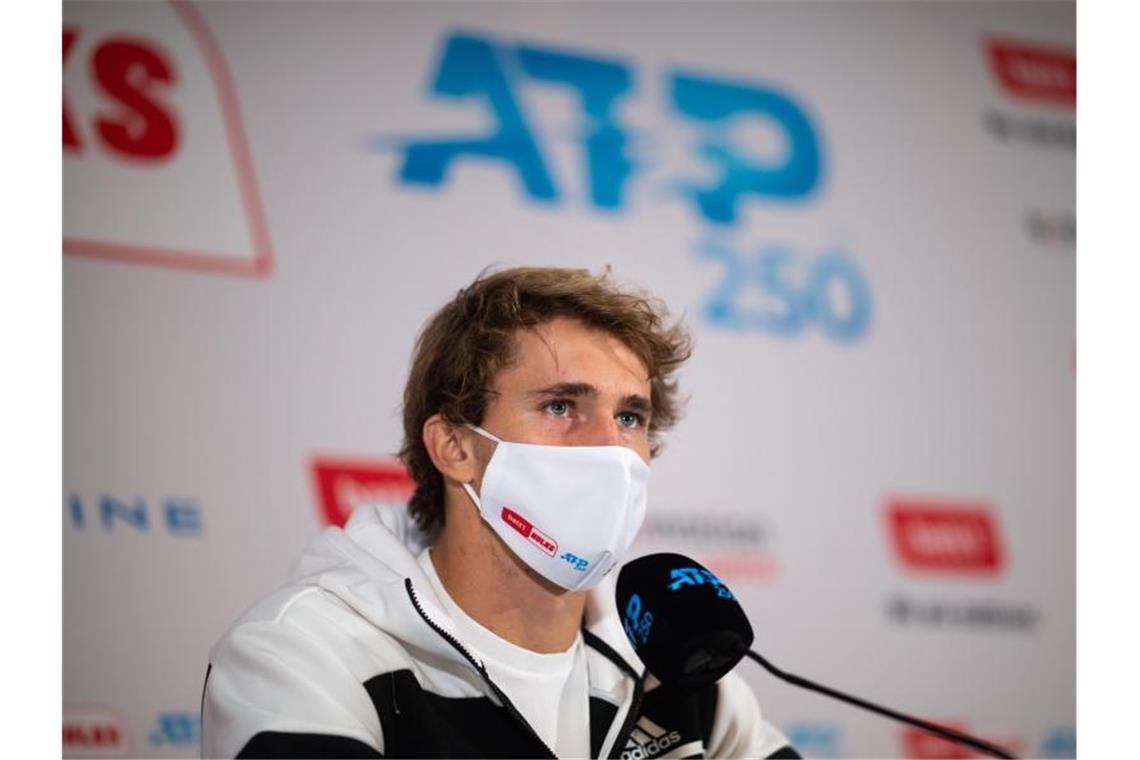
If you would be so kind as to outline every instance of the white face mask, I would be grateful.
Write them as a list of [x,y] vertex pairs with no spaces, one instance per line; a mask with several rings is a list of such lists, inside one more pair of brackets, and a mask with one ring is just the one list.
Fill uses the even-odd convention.
[[633,542],[645,516],[650,469],[635,452],[625,446],[556,446],[504,442],[476,425],[468,427],[497,444],[482,479],[481,498],[467,482],[462,485],[486,521],[520,559],[549,581],[572,591],[593,588],[618,563]]

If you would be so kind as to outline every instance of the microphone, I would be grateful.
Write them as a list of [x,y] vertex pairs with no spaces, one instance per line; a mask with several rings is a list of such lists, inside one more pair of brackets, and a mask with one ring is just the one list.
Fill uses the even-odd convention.
[[1001,758],[1014,758],[1001,748],[966,734],[936,725],[843,693],[781,670],[750,649],[754,635],[743,609],[730,590],[710,571],[690,558],[675,553],[658,553],[644,556],[629,562],[620,570],[616,586],[616,602],[626,636],[648,670],[663,684],[687,689],[714,683],[734,668],[744,656],[748,656],[780,679],[913,726],[942,737]]
[[627,563],[619,572],[616,587],[616,598],[625,633],[648,670],[664,684],[685,687],[695,687],[715,682],[737,665],[753,643],[753,631],[741,607],[731,592],[709,571],[694,561],[680,554],[660,553],[645,556]]

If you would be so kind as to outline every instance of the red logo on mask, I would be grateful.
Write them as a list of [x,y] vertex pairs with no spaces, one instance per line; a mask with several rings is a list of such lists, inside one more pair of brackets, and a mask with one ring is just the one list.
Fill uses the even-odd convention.
[[501,518],[515,530],[550,556],[555,556],[557,552],[557,542],[547,536],[526,519],[508,507],[504,506],[501,513]]

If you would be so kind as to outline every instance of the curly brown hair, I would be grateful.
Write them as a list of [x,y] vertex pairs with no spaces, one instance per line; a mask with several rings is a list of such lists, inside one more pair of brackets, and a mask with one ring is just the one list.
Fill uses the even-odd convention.
[[680,418],[681,406],[673,373],[691,354],[691,338],[680,323],[667,325],[668,311],[660,300],[640,291],[621,291],[610,281],[608,268],[597,276],[583,269],[518,267],[495,272],[486,270],[427,321],[417,340],[403,399],[404,440],[399,456],[417,485],[408,507],[421,530],[435,534],[444,523],[444,479],[430,459],[421,433],[426,420],[437,413],[453,425],[480,424],[492,394],[492,378],[514,360],[516,331],[544,324],[558,317],[569,317],[618,338],[645,364],[649,374],[653,412],[648,430],[652,457],[660,452],[659,436]]

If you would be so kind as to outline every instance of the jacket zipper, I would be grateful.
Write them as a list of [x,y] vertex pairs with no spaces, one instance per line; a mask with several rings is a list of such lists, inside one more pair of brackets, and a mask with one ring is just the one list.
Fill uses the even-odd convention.
[[460,642],[430,619],[421,606],[410,578],[405,578],[405,586],[410,599],[417,612],[431,628],[454,648],[461,653],[470,664],[474,667],[511,715],[526,728],[529,733],[546,751],[550,757],[557,757],[513,704],[507,696],[491,679],[483,663],[473,656]]
[[617,666],[634,680],[634,692],[630,707],[608,755],[609,758],[619,758],[635,726],[644,692],[645,673],[640,675],[610,646],[594,634],[583,628],[582,630],[585,643],[598,651]]
[[632,702],[629,710],[609,754],[608,758],[620,758],[622,753],[635,725],[643,695],[644,676],[635,679],[635,690]]

